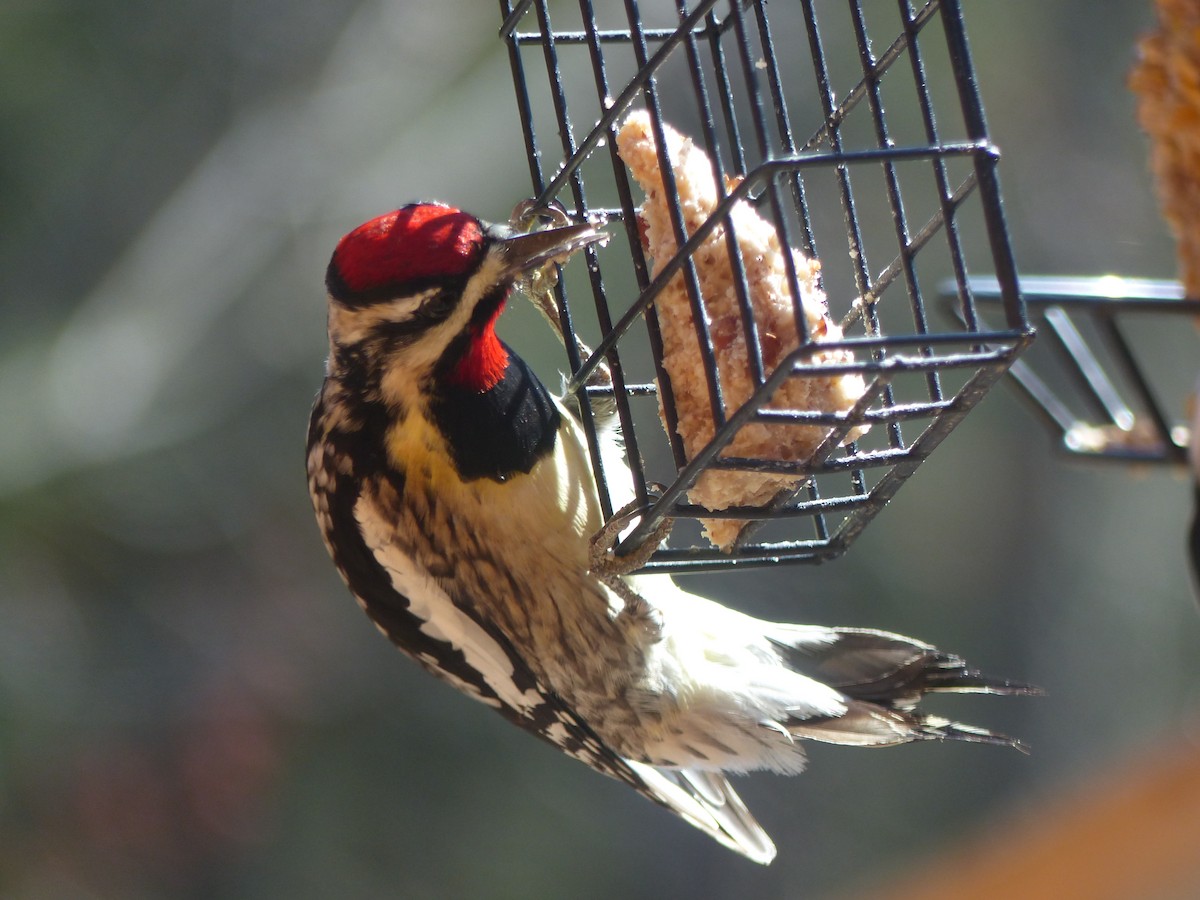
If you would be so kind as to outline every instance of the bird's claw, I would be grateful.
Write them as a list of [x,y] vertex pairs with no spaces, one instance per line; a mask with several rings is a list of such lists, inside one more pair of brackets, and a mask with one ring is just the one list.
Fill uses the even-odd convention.
[[[613,514],[590,541],[589,570],[599,578],[618,578],[636,571],[646,564],[660,545],[667,537],[673,525],[673,518],[665,517],[645,540],[631,552],[617,555],[614,547],[621,532],[631,521],[645,513],[646,507],[637,501],[633,501]],[[651,485],[655,492],[661,492],[661,485]]]

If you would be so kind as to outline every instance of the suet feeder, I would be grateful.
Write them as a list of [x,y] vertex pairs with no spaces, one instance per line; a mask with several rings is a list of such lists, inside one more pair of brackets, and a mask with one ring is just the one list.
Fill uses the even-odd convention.
[[[653,571],[691,571],[833,559],[844,552],[900,487],[1010,367],[1032,338],[1009,244],[997,175],[998,152],[988,132],[959,3],[761,2],[650,2],[553,4],[543,0],[501,0],[501,37],[508,49],[536,205],[560,204],[572,218],[607,217],[612,238],[604,248],[588,248],[587,266],[569,266],[555,288],[571,393],[582,410],[606,516],[619,513],[630,495],[637,513],[614,550],[622,555],[671,529],[642,567]],[[712,437],[697,451],[680,439],[670,377],[664,369],[656,300],[669,280],[683,278],[693,310],[705,310],[696,252],[710,233],[732,235],[728,253],[737,256],[732,207],[743,200],[771,225],[781,244],[817,261],[830,320],[842,328],[836,340],[803,339],[772,367],[757,367],[750,397],[736,408],[722,402],[721,346],[707,327],[697,327],[701,366],[712,389]],[[617,132],[633,110],[646,110],[659,137],[670,127],[690,138],[711,162],[721,198],[707,223],[692,231],[677,230],[679,253],[669,260],[648,260],[639,212],[644,196],[617,149]],[[765,502],[715,509],[688,496],[707,473],[773,472],[788,483]],[[739,431],[756,423],[780,429],[821,427],[823,437],[803,460],[730,453]],[[777,401],[789,380],[828,377],[832,373],[862,376],[862,395],[845,409],[791,409]],[[614,406],[627,449],[630,473],[606,471],[599,420]],[[752,360],[770,357],[744,300],[754,292],[738,262],[734,284]],[[703,537],[700,522],[726,519],[744,522],[734,542],[719,548]],[[989,272],[997,295],[984,322],[972,273]],[[666,201],[677,229],[685,219],[677,187],[667,178]],[[951,310],[931,301],[947,278],[953,286]],[[795,271],[789,271],[790,298],[800,297]],[[842,354],[836,367],[821,359],[825,352]]]

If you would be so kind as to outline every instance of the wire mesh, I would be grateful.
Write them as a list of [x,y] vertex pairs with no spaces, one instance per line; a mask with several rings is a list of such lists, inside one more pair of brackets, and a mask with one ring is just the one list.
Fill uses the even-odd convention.
[[[1177,281],[1110,277],[1022,277],[1022,289],[1032,323],[1042,337],[1035,351],[1013,364],[1008,381],[1051,432],[1059,449],[1071,456],[1113,462],[1187,464],[1190,433],[1188,407],[1194,404],[1196,371],[1178,361],[1196,359],[1198,333],[1193,326],[1198,307]],[[982,310],[1001,302],[1001,290],[994,279],[973,278],[970,284]],[[945,284],[942,290],[952,296],[955,285]]]
[[[628,553],[671,520],[670,535],[643,567],[652,570],[694,570],[831,559],[844,552],[902,484],[1002,375],[1031,338],[1008,241],[996,171],[998,152],[990,142],[958,2],[802,2],[783,5],[743,0],[556,4],[541,0],[501,0],[501,37],[507,43],[534,193],[538,204],[561,203],[575,218],[606,216],[614,238],[604,247],[588,247],[586,271],[568,266],[556,290],[570,376],[567,388],[579,403],[606,516],[618,512],[630,496],[641,516],[616,549]],[[820,341],[806,334],[794,261],[788,265],[788,287],[803,340],[771,369],[753,315],[732,215],[737,203],[749,203],[773,228],[781,244],[818,260],[831,320],[845,329],[841,339]],[[712,440],[690,454],[677,432],[678,416],[666,370],[656,300],[673,277],[687,285],[713,420]],[[697,269],[696,250],[718,233],[726,236],[754,391],[741,406],[723,402],[724,380]],[[648,260],[639,221],[640,192],[616,148],[617,131],[631,109],[646,109],[657,137],[666,198],[680,250],[669,260]],[[721,199],[702,226],[687,233],[677,185],[661,147],[668,125],[691,138],[709,159]],[[788,480],[768,501],[710,509],[689,498],[699,478],[728,471],[774,473]],[[784,430],[817,426],[828,431],[805,460],[735,456],[729,447],[741,430],[756,424]],[[866,390],[848,409],[794,409],[777,402],[785,383],[842,374],[860,374]],[[997,274],[1002,324],[989,330],[979,317],[970,272],[976,262]],[[612,406],[626,445],[629,468],[606,466],[602,420]],[[699,520],[745,522],[733,544],[719,549],[704,538]],[[926,304],[926,291],[948,277],[954,285],[954,316]],[[833,365],[827,351],[846,351]]]

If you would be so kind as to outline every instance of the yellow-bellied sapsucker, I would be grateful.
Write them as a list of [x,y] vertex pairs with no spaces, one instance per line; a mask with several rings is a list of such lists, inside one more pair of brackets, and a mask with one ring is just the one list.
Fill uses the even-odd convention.
[[918,712],[915,704],[928,691],[1027,693],[1028,686],[982,677],[957,657],[910,639],[879,631],[768,623],[680,590],[665,574],[630,576],[618,592],[593,572],[589,541],[603,524],[585,442],[577,422],[493,330],[510,292],[522,275],[604,237],[589,223],[521,234],[441,204],[410,205],[364,224],[340,240],[327,272],[330,356],[308,435],[308,474],[316,515],[332,558],[359,603],[384,634],[428,671],[593,768],[623,781],[750,859],[768,863],[776,849],[722,774],[757,769],[797,772],[804,766],[801,738],[867,747],[946,738],[1015,745],[1010,738]]

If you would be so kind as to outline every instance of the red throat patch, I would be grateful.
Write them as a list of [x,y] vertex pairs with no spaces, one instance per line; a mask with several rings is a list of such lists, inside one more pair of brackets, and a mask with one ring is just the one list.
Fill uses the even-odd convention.
[[468,329],[468,342],[465,352],[450,372],[449,381],[453,384],[473,392],[484,393],[495,387],[503,378],[509,362],[508,353],[495,332],[495,323],[506,304],[502,301],[488,320],[481,325],[471,325]]
[[333,266],[348,289],[356,293],[376,290],[422,280],[458,276],[468,270],[484,247],[483,228],[475,217],[454,208],[438,204],[424,203],[411,205],[378,217],[356,228],[342,238],[333,254]]

